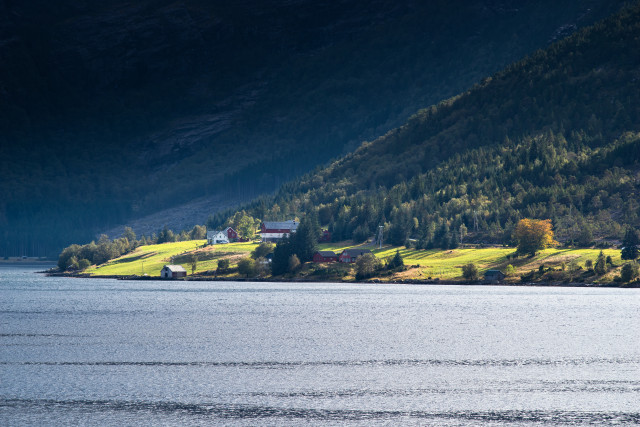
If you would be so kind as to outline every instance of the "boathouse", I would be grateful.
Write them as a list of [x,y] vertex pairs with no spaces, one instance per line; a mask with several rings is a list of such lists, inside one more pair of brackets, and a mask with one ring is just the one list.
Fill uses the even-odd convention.
[[175,279],[182,278],[186,277],[187,273],[185,269],[180,265],[165,265],[161,271],[160,277],[164,279]]

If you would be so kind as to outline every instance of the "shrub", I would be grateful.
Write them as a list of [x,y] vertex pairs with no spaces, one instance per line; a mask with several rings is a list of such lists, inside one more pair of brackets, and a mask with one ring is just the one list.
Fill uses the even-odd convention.
[[270,253],[274,252],[275,244],[267,242],[262,242],[252,251],[251,256],[253,259],[257,259],[261,257],[264,257]]
[[396,253],[393,258],[390,259],[387,264],[387,268],[389,269],[393,269],[401,267],[405,266],[404,265],[404,261],[402,256],[401,255],[399,250],[397,250]]
[[230,264],[229,259],[219,259],[217,265],[217,270],[215,270],[219,273],[223,273],[226,272],[229,268]]
[[479,276],[479,273],[477,268],[475,264],[471,263],[468,263],[462,267],[462,273],[464,278],[468,280],[477,280]]
[[247,257],[242,259],[238,262],[238,273],[247,277],[255,275],[255,262],[252,258]]
[[633,262],[628,262],[630,263],[625,263],[621,270],[620,277],[623,282],[629,282],[639,276],[640,268],[637,263]]
[[510,264],[506,267],[505,271],[505,275],[508,276],[512,276],[515,274],[516,270],[514,266]]
[[595,265],[594,270],[597,275],[604,275],[607,271],[607,266],[605,257],[602,251],[601,250],[599,254]]
[[381,262],[372,253],[368,253],[360,256],[356,259],[356,279],[359,280],[373,276],[376,270],[381,269]]
[[288,263],[288,271],[290,272],[294,272],[300,267],[301,263],[297,255],[296,254],[292,254],[289,258]]

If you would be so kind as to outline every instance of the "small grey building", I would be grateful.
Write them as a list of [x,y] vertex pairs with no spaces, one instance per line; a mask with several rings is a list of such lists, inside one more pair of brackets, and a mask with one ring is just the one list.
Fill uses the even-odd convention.
[[505,278],[506,277],[501,271],[497,270],[487,270],[484,275],[484,280],[487,282],[493,283],[497,283],[502,282]]
[[186,277],[187,273],[185,269],[180,265],[165,265],[161,271],[160,277],[164,279],[174,279]]

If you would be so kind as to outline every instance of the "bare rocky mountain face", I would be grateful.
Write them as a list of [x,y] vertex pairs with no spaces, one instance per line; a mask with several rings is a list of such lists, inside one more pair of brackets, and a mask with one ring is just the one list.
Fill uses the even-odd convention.
[[[0,155],[3,177],[0,187],[0,255],[42,255],[55,253],[62,245],[89,240],[97,232],[204,198],[223,201],[202,208],[213,211],[276,189],[282,183],[357,147],[364,140],[371,140],[404,122],[415,111],[458,93],[515,60],[565,34],[614,12],[624,2],[607,0],[522,2],[513,0],[482,0],[464,3],[408,1],[269,1],[249,0],[229,2],[151,0],[91,2],[34,0],[27,2],[0,0]],[[199,213],[192,223],[201,222]]]

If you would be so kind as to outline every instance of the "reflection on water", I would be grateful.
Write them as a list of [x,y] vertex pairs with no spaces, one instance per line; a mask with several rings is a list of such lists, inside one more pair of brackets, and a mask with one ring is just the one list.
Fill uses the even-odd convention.
[[0,266],[0,425],[345,425],[587,425],[640,423],[640,352],[639,335],[640,291],[619,289],[313,284],[128,282],[124,281],[48,278],[28,270]]

